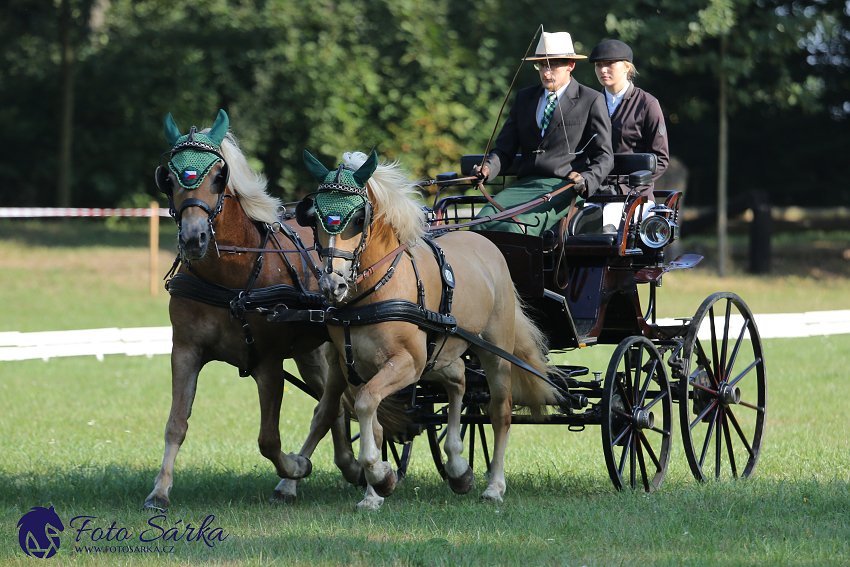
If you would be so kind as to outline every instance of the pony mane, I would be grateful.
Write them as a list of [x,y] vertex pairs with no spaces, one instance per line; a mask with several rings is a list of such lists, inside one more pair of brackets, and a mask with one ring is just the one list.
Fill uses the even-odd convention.
[[264,175],[258,172],[250,166],[238,143],[237,138],[229,131],[221,144],[221,151],[229,167],[230,172],[229,187],[239,201],[244,211],[252,220],[262,222],[271,225],[278,221],[278,211],[282,203],[280,199],[269,195],[266,191],[268,182]]
[[[374,220],[381,220],[392,227],[400,243],[413,247],[423,235],[426,220],[424,210],[414,199],[419,193],[417,183],[410,179],[397,160],[390,162],[380,162],[367,185],[375,212]],[[369,158],[363,152],[347,152],[342,155],[343,164],[356,170]]]

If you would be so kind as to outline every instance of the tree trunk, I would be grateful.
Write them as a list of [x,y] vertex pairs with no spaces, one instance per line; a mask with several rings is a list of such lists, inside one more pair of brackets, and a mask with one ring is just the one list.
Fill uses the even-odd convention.
[[718,211],[717,220],[718,258],[718,276],[725,277],[727,272],[728,244],[727,239],[727,209],[728,153],[727,93],[727,80],[723,66],[725,62],[726,48],[726,37],[721,35],[720,40],[719,100],[718,168],[717,203]]
[[60,8],[60,26],[61,72],[61,94],[60,127],[57,184],[57,207],[71,207],[71,160],[73,133],[74,83],[74,63],[75,55],[71,37],[72,22],[70,4],[70,0],[62,0]]

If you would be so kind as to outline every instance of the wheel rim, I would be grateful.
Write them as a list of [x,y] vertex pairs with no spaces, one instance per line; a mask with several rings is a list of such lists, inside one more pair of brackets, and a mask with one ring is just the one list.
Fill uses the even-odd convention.
[[650,340],[640,336],[626,338],[618,345],[609,364],[603,389],[602,406],[602,439],[606,463],[611,480],[617,489],[628,487],[652,491],[660,487],[668,466],[671,446],[672,404],[669,382],[661,355]]
[[722,292],[707,297],[692,320],[682,353],[684,364],[683,373],[679,380],[680,422],[685,450],[692,473],[697,480],[749,477],[757,466],[764,433],[766,398],[765,368],[762,346],[753,314],[740,297],[732,293]]

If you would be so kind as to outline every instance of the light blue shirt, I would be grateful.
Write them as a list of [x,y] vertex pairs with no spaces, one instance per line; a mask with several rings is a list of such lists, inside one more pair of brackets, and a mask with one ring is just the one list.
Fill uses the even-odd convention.
[[627,84],[622,90],[617,93],[612,95],[607,89],[604,89],[606,100],[609,116],[612,116],[618,106],[622,100],[631,83],[627,81]]

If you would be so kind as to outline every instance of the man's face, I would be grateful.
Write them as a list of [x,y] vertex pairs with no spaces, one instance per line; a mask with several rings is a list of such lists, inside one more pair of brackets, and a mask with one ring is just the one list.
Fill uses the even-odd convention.
[[545,60],[535,61],[535,67],[539,72],[542,85],[548,90],[554,92],[564,86],[570,79],[572,71],[575,65],[575,60],[563,59],[551,59],[547,61]]

